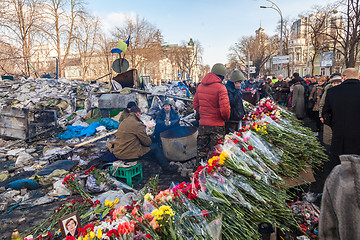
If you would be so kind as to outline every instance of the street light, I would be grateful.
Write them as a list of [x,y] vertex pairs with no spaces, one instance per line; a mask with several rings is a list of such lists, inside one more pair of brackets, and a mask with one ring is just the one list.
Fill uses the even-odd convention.
[[[273,1],[269,0],[264,0],[272,4],[270,7],[266,6],[260,6],[260,8],[270,8],[276,10],[279,14],[281,18],[280,35],[280,56],[282,56],[282,44],[283,28],[283,18],[282,13],[280,9]],[[280,64],[280,75],[282,72],[282,64]]]

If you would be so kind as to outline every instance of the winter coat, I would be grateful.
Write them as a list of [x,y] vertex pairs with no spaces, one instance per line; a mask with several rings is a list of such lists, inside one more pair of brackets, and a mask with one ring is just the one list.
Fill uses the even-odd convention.
[[314,104],[312,108],[312,111],[319,111],[319,108],[321,96],[323,92],[324,86],[325,85],[318,85],[318,84],[313,87],[308,100],[309,100],[310,103],[312,101]]
[[[278,81],[273,85],[272,89],[274,93],[274,100],[278,102],[286,102],[287,96],[290,91],[290,89],[288,83],[284,81]],[[279,87],[279,88],[282,88],[278,90],[275,89]]]
[[[156,117],[155,121],[157,126],[164,127],[166,126],[165,122],[166,114],[164,109],[162,108],[156,116]],[[171,125],[179,124],[180,118],[178,112],[171,107],[169,118],[170,124]]]
[[254,83],[250,83],[250,81],[248,80],[246,81],[245,82],[244,88],[247,89],[253,90],[257,90],[259,86],[259,83],[254,81],[252,82]]
[[326,180],[323,192],[319,222],[319,239],[324,240],[341,240],[360,239],[360,228],[357,226],[360,221],[360,156],[356,155],[340,155],[341,165],[336,166]]
[[295,78],[291,79],[288,83],[289,87],[290,87],[296,83],[299,82],[301,83],[305,81],[300,77]]
[[200,85],[198,86],[193,102],[194,109],[198,112],[200,117],[199,124],[205,126],[224,126],[226,121],[230,118],[230,107],[228,93],[225,86],[222,84],[222,80],[216,75],[210,72],[203,79]]
[[147,135],[146,131],[146,127],[142,121],[137,117],[135,113],[131,113],[119,126],[116,134],[116,138],[114,144],[114,148],[113,153],[117,158],[122,159],[136,159],[141,157],[150,151],[151,140],[149,136]]
[[291,103],[292,108],[294,108],[296,116],[299,119],[303,119],[305,114],[305,110],[304,91],[304,87],[300,84],[302,83],[298,82],[294,84],[294,87],[292,95],[292,105]]
[[167,126],[165,123],[166,115],[165,110],[162,108],[156,116],[155,122],[156,122],[154,133],[157,141],[159,140],[160,133],[167,130],[173,128],[178,127],[181,125],[179,124],[180,118],[178,112],[171,107],[170,113],[169,117],[170,125]]
[[347,79],[339,85],[331,88],[327,90],[327,93],[324,106],[322,112],[326,125],[327,123],[332,129],[333,133],[331,146],[330,150],[333,154],[338,156],[342,154],[356,154],[360,155],[360,110],[360,81],[356,79]]
[[245,112],[242,99],[242,93],[240,89],[236,89],[234,83],[230,81],[227,81],[226,85],[225,85],[227,90],[230,104],[231,109],[229,121],[234,121],[239,122],[244,117],[245,113]]
[[[323,126],[323,143],[329,146],[331,145],[332,133],[331,127],[329,125],[325,124]],[[322,118],[322,112],[325,101],[326,96],[327,94],[327,90],[332,87],[332,84],[329,84],[324,87],[324,92],[320,100],[319,107],[319,118]]]

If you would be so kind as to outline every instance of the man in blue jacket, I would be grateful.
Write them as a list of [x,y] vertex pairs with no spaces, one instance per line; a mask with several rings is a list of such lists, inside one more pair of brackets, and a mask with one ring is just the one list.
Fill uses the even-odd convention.
[[160,139],[160,133],[172,128],[179,127],[180,125],[179,123],[180,119],[179,115],[175,109],[173,109],[171,104],[169,100],[165,100],[163,106],[163,107],[156,116],[156,124],[154,132],[154,141],[159,143]]

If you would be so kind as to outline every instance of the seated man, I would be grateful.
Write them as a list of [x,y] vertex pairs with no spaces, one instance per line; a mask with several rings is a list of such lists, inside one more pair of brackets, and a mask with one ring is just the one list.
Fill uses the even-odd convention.
[[178,114],[176,110],[173,109],[169,100],[165,100],[162,108],[157,115],[155,120],[156,124],[154,132],[154,141],[159,143],[160,139],[160,133],[167,130],[173,128],[178,127],[181,125],[179,123],[180,119]]
[[114,143],[113,152],[109,152],[97,159],[92,161],[88,166],[92,166],[96,163],[104,161],[107,162],[113,162],[118,160],[129,161],[135,161],[147,158],[152,161],[156,161],[160,166],[165,174],[168,174],[177,172],[178,166],[170,166],[168,161],[165,157],[160,147],[156,144],[151,144],[151,139],[146,133],[146,127],[140,119],[141,115],[141,111],[137,106],[133,106],[130,111],[130,115],[119,125]]
[[137,106],[135,102],[130,101],[129,103],[128,101],[127,107],[128,108],[124,109],[119,119],[119,123],[120,123],[130,115],[130,113],[131,107],[136,106]]

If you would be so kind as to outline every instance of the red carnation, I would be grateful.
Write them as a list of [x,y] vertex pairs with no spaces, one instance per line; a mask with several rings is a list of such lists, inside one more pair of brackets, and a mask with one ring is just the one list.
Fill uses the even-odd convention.
[[119,237],[119,234],[117,229],[113,229],[109,231],[109,233],[108,231],[106,235],[109,237],[111,237],[113,234],[117,237]]
[[245,154],[246,150],[244,147],[241,147],[241,149]]
[[249,149],[250,151],[254,149],[253,148],[250,144],[248,147],[248,151]]

